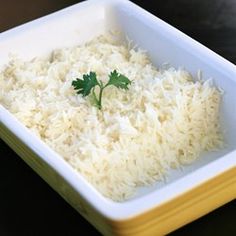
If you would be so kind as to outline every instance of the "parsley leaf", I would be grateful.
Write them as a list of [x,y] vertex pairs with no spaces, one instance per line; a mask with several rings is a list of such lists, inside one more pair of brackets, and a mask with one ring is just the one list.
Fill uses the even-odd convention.
[[121,74],[120,74],[115,70],[112,72],[111,72],[109,76],[109,80],[106,86],[110,85],[114,85],[115,87],[127,90],[128,89],[128,85],[132,84],[131,83],[131,81],[125,76]]
[[96,73],[94,72],[90,72],[90,74],[84,74],[83,76],[83,80],[77,78],[76,80],[72,81],[72,85],[76,91],[78,89],[77,94],[82,94],[83,98],[84,97],[90,94],[91,90],[97,85],[99,85],[96,77]]
[[[103,90],[107,87],[111,85],[115,86],[115,87],[123,89],[128,90],[128,85],[130,85],[131,81],[125,76],[121,74],[120,74],[115,70],[109,74],[109,80],[105,86],[101,80],[97,81],[97,77],[95,72],[90,72],[89,74],[85,74],[83,75],[83,79],[77,79],[72,81],[72,85],[74,88],[74,90],[77,90],[77,94],[82,94],[83,97],[88,96],[91,92],[92,90],[91,98],[92,104],[99,108],[100,110],[102,107],[102,98]],[[100,90],[99,91],[98,99],[95,91],[95,87],[98,86]]]

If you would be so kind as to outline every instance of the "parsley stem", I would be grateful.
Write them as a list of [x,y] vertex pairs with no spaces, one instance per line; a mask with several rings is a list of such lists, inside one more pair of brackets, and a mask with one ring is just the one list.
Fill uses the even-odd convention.
[[100,89],[98,103],[98,109],[101,110],[102,106],[102,94],[105,87],[100,86]]
[[92,92],[93,100],[96,106],[99,108],[99,102],[96,95],[95,90],[93,87]]

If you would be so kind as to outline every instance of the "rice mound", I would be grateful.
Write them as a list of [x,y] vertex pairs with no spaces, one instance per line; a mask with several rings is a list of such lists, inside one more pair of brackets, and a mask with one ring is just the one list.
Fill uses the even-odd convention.
[[[219,125],[219,107],[221,96],[220,91],[212,85],[211,81],[194,80],[188,72],[182,69],[171,68],[158,71],[151,63],[147,55],[144,51],[115,43],[109,35],[103,35],[83,45],[53,51],[48,58],[35,58],[30,61],[23,61],[15,57],[5,67],[0,73],[0,103],[12,113],[27,127],[59,154],[75,169],[99,190],[103,195],[116,201],[122,201],[134,195],[138,186],[146,186],[164,178],[172,168],[178,168],[183,165],[190,164],[204,151],[214,150],[222,145],[222,137]],[[111,86],[104,91],[103,98],[103,107],[101,111],[92,106],[89,99],[76,94],[71,85],[72,81],[77,78],[82,78],[83,74],[95,71],[99,79],[106,81],[109,73],[115,69],[133,81],[128,91],[124,91]]]

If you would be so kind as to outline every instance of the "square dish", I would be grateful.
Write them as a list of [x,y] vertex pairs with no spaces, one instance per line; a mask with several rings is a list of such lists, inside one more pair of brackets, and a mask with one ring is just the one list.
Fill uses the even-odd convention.
[[[233,159],[235,152],[230,155],[229,152],[235,150],[235,126],[233,122],[235,113],[231,109],[235,109],[233,91],[235,87],[235,68],[231,65],[164,23],[148,14],[132,4],[125,1],[90,1],[55,14],[25,26],[1,35],[1,46],[5,57],[11,49],[29,58],[50,51],[55,47],[60,47],[85,41],[109,28],[116,28],[121,30],[141,46],[149,51],[153,61],[157,66],[167,61],[176,66],[184,66],[194,74],[199,68],[203,70],[206,78],[213,76],[217,84],[222,87],[226,93],[223,109],[226,126],[228,148],[222,153],[217,152],[216,156],[204,158],[204,162],[196,164],[189,171],[185,172],[171,183],[149,194],[144,190],[143,196],[122,204],[114,203],[103,198],[81,178],[53,153],[31,135],[2,109],[1,114],[2,123],[1,134],[4,140],[10,142],[28,163],[32,166],[72,204],[94,222],[107,228],[102,231],[107,234],[112,231],[128,234],[140,234],[147,226],[152,225],[149,230],[157,230],[159,226],[163,230],[158,232],[169,232],[165,227],[165,223],[171,224],[171,217],[166,222],[154,224],[167,217],[174,214],[180,221],[173,220],[172,229],[196,217],[215,207],[235,195],[234,186],[235,181],[230,175],[229,169],[235,167],[235,163]],[[204,197],[200,190],[194,193],[203,182],[213,178],[215,182],[210,185],[204,185],[217,192],[218,201],[207,199],[209,205],[203,209],[196,204],[204,204],[199,200]],[[172,213],[181,207],[180,211],[186,208],[186,215],[179,218],[179,213]],[[71,25],[61,31],[57,25]],[[193,196],[198,196],[198,200],[187,194],[191,188]],[[224,189],[224,199],[218,190],[214,188]],[[9,130],[20,139],[13,140]],[[137,217],[145,211],[149,213],[144,217]],[[75,191],[69,189],[67,183],[62,179],[65,179]],[[25,40],[30,38],[31,42],[25,46]],[[225,179],[219,174],[228,173]],[[158,210],[149,212],[151,208],[160,208]],[[10,129],[4,134],[4,126]],[[81,19],[81,25],[77,23],[76,19]],[[31,150],[40,157],[35,158]],[[92,207],[96,209],[97,214],[93,213]],[[225,191],[229,185],[230,193]],[[93,30],[95,22],[97,32]],[[63,178],[59,180],[58,172]],[[96,8],[97,15],[92,13]],[[85,28],[83,25],[83,21],[87,23]],[[76,37],[76,32],[80,33],[79,37]],[[42,47],[37,47],[46,41]],[[47,34],[49,28],[52,33]],[[44,34],[44,38],[37,37]],[[195,200],[195,207],[191,205]],[[187,212],[189,206],[191,214]],[[193,207],[199,209],[194,212]],[[139,228],[132,228],[138,224]],[[181,194],[186,197],[179,198]],[[143,35],[149,35],[148,39]],[[21,141],[28,145],[22,145]],[[189,203],[183,206],[183,202]],[[101,223],[108,221],[106,225]],[[93,197],[90,199],[90,192]],[[187,219],[179,219],[185,217]]]

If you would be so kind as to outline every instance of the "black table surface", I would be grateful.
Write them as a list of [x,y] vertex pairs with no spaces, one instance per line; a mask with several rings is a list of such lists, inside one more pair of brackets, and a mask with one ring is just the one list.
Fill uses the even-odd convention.
[[[86,221],[55,192],[12,151],[4,142],[0,140],[0,236],[43,235],[100,235],[93,226]],[[236,64],[236,0],[175,0],[140,1],[136,0],[134,2],[151,12],[155,15],[169,23],[221,55],[230,61]],[[4,31],[18,25],[63,8],[79,1],[73,0],[0,0],[0,32]],[[171,235],[207,235],[221,236],[236,235],[236,201],[234,200],[203,217],[175,231]]]

